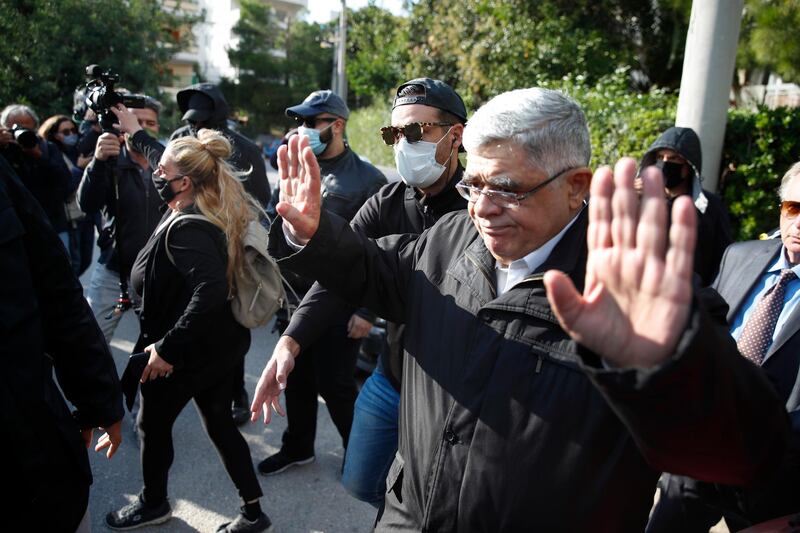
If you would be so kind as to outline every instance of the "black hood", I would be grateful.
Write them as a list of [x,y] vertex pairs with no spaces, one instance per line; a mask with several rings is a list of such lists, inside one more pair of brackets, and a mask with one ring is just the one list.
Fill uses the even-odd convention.
[[655,163],[656,159],[656,151],[663,149],[669,149],[675,151],[688,162],[695,172],[695,177],[700,178],[702,173],[702,153],[700,140],[695,131],[690,128],[678,127],[671,127],[661,134],[649,148],[641,160],[640,170]]
[[209,125],[224,125],[229,115],[229,107],[225,98],[220,90],[216,85],[209,83],[198,83],[190,86],[182,90],[177,93],[177,103],[182,114],[185,114],[188,109],[188,103],[191,96],[195,93],[201,93],[211,98],[214,103],[214,111],[212,117],[209,121]]

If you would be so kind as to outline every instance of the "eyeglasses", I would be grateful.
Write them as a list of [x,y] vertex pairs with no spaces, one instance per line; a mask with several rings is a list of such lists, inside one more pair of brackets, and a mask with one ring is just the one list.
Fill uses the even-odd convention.
[[293,118],[298,126],[304,126],[308,128],[315,129],[317,122],[321,122],[330,123],[334,122],[339,119],[336,117],[306,117],[294,116]]
[[509,191],[505,191],[494,189],[486,189],[465,183],[463,179],[456,184],[456,188],[460,195],[470,202],[476,203],[480,195],[486,196],[491,202],[500,207],[505,208],[515,208],[519,207],[521,201],[531,196],[544,187],[556,179],[573,169],[569,168],[548,178],[533,188],[523,193],[516,193]]
[[422,140],[423,128],[427,126],[452,126],[452,123],[442,122],[413,122],[400,127],[391,126],[383,127],[380,129],[383,141],[390,146],[394,145],[399,139],[401,135],[405,137],[409,143],[414,143]]
[[781,209],[781,214],[789,219],[793,219],[800,215],[800,202],[792,201],[782,201],[780,205]]

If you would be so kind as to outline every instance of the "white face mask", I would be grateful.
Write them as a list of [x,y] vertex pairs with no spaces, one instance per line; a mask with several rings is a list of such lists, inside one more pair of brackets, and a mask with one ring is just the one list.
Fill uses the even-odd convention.
[[[404,136],[394,146],[395,161],[397,170],[403,180],[407,185],[424,189],[434,184],[445,171],[446,166],[437,162],[435,158],[438,143],[423,141],[409,143]],[[447,136],[448,131],[439,142]]]

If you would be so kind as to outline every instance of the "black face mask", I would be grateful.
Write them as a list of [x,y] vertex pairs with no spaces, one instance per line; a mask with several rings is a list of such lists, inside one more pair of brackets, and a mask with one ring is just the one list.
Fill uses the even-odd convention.
[[660,160],[653,165],[661,170],[665,180],[665,187],[669,189],[676,187],[682,183],[684,179],[682,175],[683,165],[682,163],[671,162]]
[[169,180],[158,177],[153,173],[152,180],[154,185],[161,199],[167,204],[174,199],[177,194],[171,187],[172,182],[183,178],[185,176],[178,176]]

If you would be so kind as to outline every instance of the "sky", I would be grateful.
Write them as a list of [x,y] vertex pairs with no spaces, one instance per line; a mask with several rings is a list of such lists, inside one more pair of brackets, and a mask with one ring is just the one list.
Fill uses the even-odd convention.
[[[308,0],[308,5],[309,13],[307,16],[307,20],[320,23],[330,21],[330,16],[332,11],[339,11],[341,4],[341,0]],[[396,14],[402,14],[402,0],[376,0],[375,5],[389,10]],[[367,5],[368,0],[346,0],[347,7],[351,9],[358,9]]]

